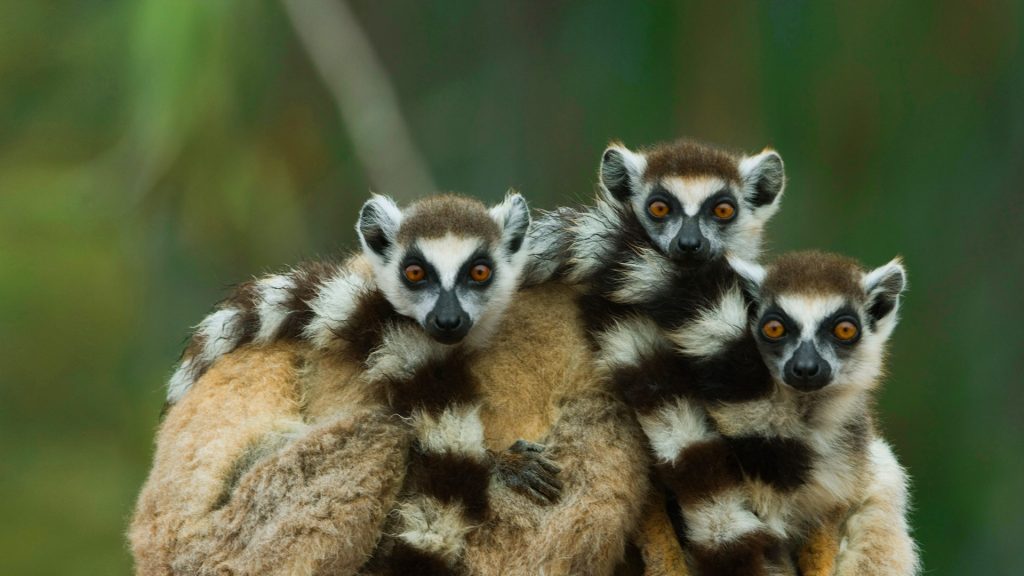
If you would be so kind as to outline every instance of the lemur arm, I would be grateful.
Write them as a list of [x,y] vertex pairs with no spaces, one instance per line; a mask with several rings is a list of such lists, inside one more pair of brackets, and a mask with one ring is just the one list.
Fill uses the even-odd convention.
[[279,344],[260,348],[245,348],[223,357],[167,415],[159,430],[153,468],[140,496],[129,533],[138,574],[286,574],[319,572],[329,567],[331,573],[354,574],[370,555],[404,476],[409,435],[404,425],[380,411],[355,408],[311,425],[301,415],[297,346]]
[[836,563],[836,576],[911,576],[920,573],[920,565],[916,546],[910,535],[910,530],[906,517],[908,510],[908,482],[905,472],[884,440],[875,438],[869,448],[869,484],[863,501],[851,511],[843,527],[839,554]]

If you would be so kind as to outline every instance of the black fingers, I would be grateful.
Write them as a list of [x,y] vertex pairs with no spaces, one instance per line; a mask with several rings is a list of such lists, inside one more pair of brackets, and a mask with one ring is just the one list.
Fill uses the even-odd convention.
[[498,475],[509,488],[530,498],[540,504],[556,503],[560,497],[563,484],[557,477],[561,469],[558,465],[543,456],[544,446],[523,440],[519,440],[498,456]]
[[543,452],[546,448],[544,445],[527,441],[522,439],[517,440],[510,446],[509,451],[518,453],[527,452],[534,452],[539,453]]

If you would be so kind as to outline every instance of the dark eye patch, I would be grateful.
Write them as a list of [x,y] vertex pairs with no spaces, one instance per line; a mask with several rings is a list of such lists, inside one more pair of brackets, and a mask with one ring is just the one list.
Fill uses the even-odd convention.
[[[730,203],[735,209],[737,216],[741,208],[741,204],[730,188],[725,187],[709,197],[701,204],[700,213],[704,215],[712,216],[716,206],[724,201]],[[734,221],[735,215],[729,220]]]
[[[458,275],[458,283],[476,288],[483,288],[489,286],[493,281],[494,277],[498,272],[494,260],[489,252],[485,249],[481,248],[474,253],[460,268]],[[478,264],[483,264],[491,268],[492,273],[486,281],[482,282],[473,281],[470,275],[470,270]]]
[[[400,277],[403,283],[408,287],[412,289],[421,289],[437,281],[438,276],[435,268],[427,262],[422,253],[416,246],[407,251],[402,259],[398,271]],[[404,270],[411,265],[417,265],[423,268],[425,272],[425,278],[423,281],[414,283],[409,281],[404,274]]]
[[670,208],[669,214],[664,218],[659,220],[652,217],[648,214],[648,219],[653,222],[658,223],[662,223],[682,213],[682,206],[676,197],[672,194],[661,184],[657,183],[653,187],[651,192],[647,197],[644,203],[644,211],[647,212],[646,207],[657,200],[666,203]]
[[[849,352],[853,346],[859,342],[861,338],[861,333],[863,324],[859,314],[852,306],[845,305],[829,316],[820,323],[818,327],[817,334],[820,341],[827,343],[833,347],[839,355]],[[833,334],[833,330],[836,324],[843,320],[849,320],[858,328],[858,335],[852,340],[848,342],[842,342],[835,338]]]
[[[800,325],[788,315],[779,307],[773,305],[766,310],[759,319],[757,325],[757,331],[758,339],[764,344],[774,347],[779,347],[794,336],[799,336],[800,332]],[[762,333],[761,327],[771,320],[777,320],[781,322],[785,328],[785,334],[780,338],[773,340],[768,338]]]

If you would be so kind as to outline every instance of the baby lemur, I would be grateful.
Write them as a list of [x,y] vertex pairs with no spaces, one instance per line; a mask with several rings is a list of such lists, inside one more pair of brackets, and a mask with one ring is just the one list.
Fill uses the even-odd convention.
[[530,218],[526,203],[519,194],[510,194],[502,203],[489,210],[476,200],[450,195],[426,198],[401,211],[390,199],[376,195],[362,207],[357,226],[363,255],[343,264],[315,262],[246,284],[201,323],[169,385],[169,402],[176,401],[221,356],[248,342],[265,343],[281,339],[302,339],[321,349],[332,349],[365,367],[359,378],[379,389],[382,404],[406,421],[415,439],[406,483],[387,531],[394,534],[380,544],[368,569],[386,573],[448,574],[459,571],[459,558],[467,533],[487,519],[489,486],[496,480],[545,504],[559,498],[558,466],[543,457],[541,446],[520,441],[499,455],[485,448],[478,384],[468,369],[469,361],[495,328],[519,284],[525,255],[524,242]]

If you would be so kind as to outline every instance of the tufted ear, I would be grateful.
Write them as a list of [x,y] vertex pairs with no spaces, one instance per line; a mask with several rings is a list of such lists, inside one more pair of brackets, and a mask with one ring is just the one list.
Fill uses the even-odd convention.
[[758,263],[743,259],[739,257],[731,255],[727,257],[729,264],[739,276],[744,290],[755,299],[759,297],[762,285],[766,275],[766,269]]
[[779,154],[772,149],[766,149],[759,154],[742,158],[739,167],[740,174],[743,181],[746,197],[755,210],[763,207],[776,205],[784,189],[785,181],[784,164]]
[[514,191],[509,191],[504,200],[490,209],[490,214],[502,231],[502,242],[508,255],[516,254],[523,245],[531,219],[527,202],[520,194]]
[[646,167],[646,159],[640,154],[633,152],[619,143],[612,143],[603,154],[600,170],[601,190],[610,196],[609,200],[624,202],[637,190],[642,175]]
[[384,258],[389,248],[394,244],[402,218],[401,211],[394,201],[383,195],[374,194],[361,208],[356,228],[362,246],[367,255],[379,258]]
[[895,320],[899,305],[899,300],[907,285],[905,269],[900,258],[898,256],[888,263],[865,274],[861,281],[861,285],[867,295],[867,308],[870,321],[873,326],[884,321]]

